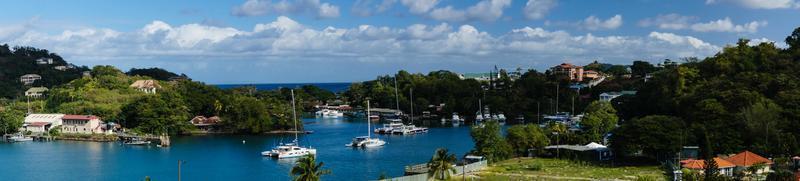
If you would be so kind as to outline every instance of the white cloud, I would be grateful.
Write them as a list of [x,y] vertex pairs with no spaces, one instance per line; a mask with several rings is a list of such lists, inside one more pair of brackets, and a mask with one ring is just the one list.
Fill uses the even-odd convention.
[[456,22],[469,21],[494,21],[501,17],[505,8],[509,7],[511,4],[511,0],[482,0],[476,4],[467,8],[464,10],[456,9],[451,6],[447,6],[443,8],[439,8],[435,9],[430,12],[430,17],[435,20]]
[[436,6],[440,1],[441,0],[401,0],[401,4],[409,8],[411,13],[414,14],[422,14],[426,13]]
[[351,8],[351,12],[357,15],[362,16],[370,16],[377,13],[382,13],[388,10],[395,4],[397,0],[381,0],[383,1],[375,0],[356,0]]
[[275,2],[271,0],[248,0],[241,5],[232,8],[231,14],[238,16],[263,16],[271,13],[280,14],[303,13],[312,14],[319,18],[335,18],[340,16],[339,7],[328,3],[321,3],[320,0],[282,0]]
[[688,16],[684,16],[679,14],[671,13],[673,14],[659,15],[654,18],[647,18],[640,21],[639,25],[643,27],[652,27],[650,26],[656,27],[660,29],[677,30],[685,29],[689,27],[691,22],[696,20],[698,17]]
[[13,45],[32,46],[48,49],[78,63],[89,61],[101,61],[105,64],[114,64],[113,61],[126,62],[133,60],[168,60],[189,57],[198,61],[251,60],[269,60],[280,59],[298,61],[337,61],[356,60],[367,63],[374,61],[399,63],[410,61],[431,62],[462,65],[466,62],[500,63],[499,61],[540,62],[555,64],[565,59],[586,61],[595,60],[613,60],[623,64],[632,59],[650,59],[677,58],[689,56],[703,57],[715,54],[720,48],[695,37],[667,33],[653,32],[647,37],[629,36],[597,36],[592,34],[572,35],[564,31],[549,31],[542,28],[525,27],[494,35],[470,25],[452,26],[446,23],[435,25],[416,24],[401,28],[362,25],[351,28],[330,27],[315,29],[281,15],[274,21],[256,25],[250,30],[241,30],[229,27],[217,27],[197,24],[172,25],[162,21],[154,21],[137,30],[126,32],[102,28],[87,28],[68,30],[54,34],[28,29],[22,31],[21,36],[15,36],[7,41]]
[[724,2],[729,3],[733,3],[740,6],[753,9],[772,9],[795,8],[800,8],[800,1],[794,0],[706,0],[706,4],[712,4]]
[[622,25],[623,23],[622,16],[620,15],[616,15],[606,20],[602,20],[594,16],[590,16],[588,17],[580,23],[583,27],[589,30],[597,30],[616,29]]
[[734,24],[730,19],[726,17],[725,19],[722,19],[705,23],[701,23],[693,24],[691,27],[692,30],[700,32],[724,32],[747,33],[753,33],[757,32],[759,27],[767,26],[767,21],[753,21],[749,23],[738,25]]
[[526,18],[529,19],[540,19],[544,17],[545,15],[549,13],[549,11],[557,5],[557,1],[555,0],[528,0],[528,1],[523,9],[523,13]]

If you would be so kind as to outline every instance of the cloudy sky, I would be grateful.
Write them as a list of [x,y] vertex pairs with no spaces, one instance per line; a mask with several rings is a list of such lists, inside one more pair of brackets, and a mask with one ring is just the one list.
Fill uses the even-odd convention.
[[800,0],[304,0],[160,1],[155,0],[129,1],[88,0],[80,1],[38,1],[4,1],[0,7],[0,42],[15,46],[31,46],[48,49],[79,65],[114,65],[126,70],[132,67],[159,67],[187,74],[197,80],[214,83],[348,82],[366,80],[403,69],[413,72],[424,72],[443,69],[461,72],[482,72],[496,65],[501,68],[544,69],[549,66],[563,62],[583,64],[596,60],[603,62],[628,64],[633,60],[645,60],[653,62],[684,57],[707,57],[740,38],[748,38],[756,42],[773,41],[784,47],[783,38],[800,25]]

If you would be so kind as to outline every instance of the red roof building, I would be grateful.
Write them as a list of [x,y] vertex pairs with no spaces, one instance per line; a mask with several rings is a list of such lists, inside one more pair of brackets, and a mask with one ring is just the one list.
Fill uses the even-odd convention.
[[745,151],[725,159],[733,163],[737,166],[749,167],[755,164],[761,163],[769,165],[773,163],[771,160],[767,159],[756,154],[748,151]]

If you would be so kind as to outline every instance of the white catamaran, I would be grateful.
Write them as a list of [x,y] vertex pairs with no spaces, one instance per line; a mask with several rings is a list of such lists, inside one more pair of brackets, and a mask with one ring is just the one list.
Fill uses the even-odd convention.
[[292,106],[293,118],[295,126],[295,138],[292,143],[285,143],[287,144],[282,143],[278,146],[269,151],[262,152],[262,155],[265,156],[275,157],[279,159],[286,158],[300,157],[307,155],[316,155],[316,149],[299,146],[298,141],[298,133],[296,115],[295,101],[294,94],[293,90],[291,91],[292,101]]
[[[368,135],[366,136],[361,136],[353,138],[352,142],[345,145],[345,146],[352,147],[365,147],[365,148],[382,146],[386,144],[386,142],[378,138],[371,138],[371,120],[367,119],[368,125],[368,132],[367,130]],[[367,100],[367,115],[370,115],[370,109],[369,100]]]

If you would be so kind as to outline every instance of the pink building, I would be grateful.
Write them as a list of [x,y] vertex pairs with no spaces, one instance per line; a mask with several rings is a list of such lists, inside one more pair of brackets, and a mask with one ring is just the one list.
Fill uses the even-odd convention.
[[105,133],[105,129],[102,122],[99,117],[91,115],[63,115],[62,120],[61,133],[93,134],[98,133],[96,134]]

